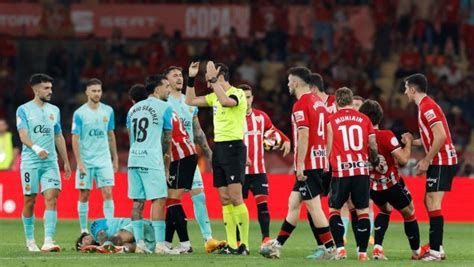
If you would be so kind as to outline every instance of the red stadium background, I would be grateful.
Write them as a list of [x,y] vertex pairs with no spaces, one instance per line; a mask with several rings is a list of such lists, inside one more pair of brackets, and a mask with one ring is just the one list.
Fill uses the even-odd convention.
[[[474,211],[472,207],[474,203],[473,191],[474,187],[474,179],[455,177],[453,184],[453,190],[444,197],[443,210],[445,220],[449,222],[474,222]],[[19,172],[0,172],[0,218],[20,218],[21,214],[23,199]],[[286,216],[287,208],[287,200],[294,181],[294,176],[281,174],[283,175],[269,175],[269,185],[270,189],[269,202],[270,215],[272,219],[282,219]],[[77,209],[78,191],[74,189],[74,177],[67,181],[63,181],[63,189],[58,200],[58,218],[71,219],[77,218]],[[114,189],[115,211],[115,217],[130,217],[133,202],[127,196],[127,177],[125,173],[117,173],[116,178],[116,185]],[[405,181],[413,196],[417,217],[421,221],[427,221],[428,217],[423,202],[425,179],[420,177],[406,177]],[[211,219],[220,219],[222,215],[217,192],[212,186],[212,174],[203,174],[209,215]],[[91,192],[89,218],[96,218],[103,217],[100,191],[94,190]],[[42,197],[38,196],[35,212],[37,218],[42,218],[44,209],[44,202]],[[193,212],[190,198],[188,193],[184,199],[184,207],[188,217],[193,219]],[[256,210],[254,201],[251,196],[247,202],[251,218],[256,220]],[[391,215],[393,220],[402,221],[401,216],[395,212]],[[149,217],[149,202],[146,207],[145,217]],[[323,200],[324,209],[327,210],[327,200]],[[306,217],[305,212],[302,212],[301,217]]]

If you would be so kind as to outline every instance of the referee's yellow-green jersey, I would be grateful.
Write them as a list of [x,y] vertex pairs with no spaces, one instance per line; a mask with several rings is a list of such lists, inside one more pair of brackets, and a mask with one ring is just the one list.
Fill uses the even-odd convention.
[[245,125],[245,120],[247,105],[244,91],[235,87],[232,87],[224,93],[238,102],[238,106],[228,107],[223,107],[219,101],[216,94],[212,93],[205,96],[208,105],[213,107],[214,142],[223,142],[228,141],[243,140]]

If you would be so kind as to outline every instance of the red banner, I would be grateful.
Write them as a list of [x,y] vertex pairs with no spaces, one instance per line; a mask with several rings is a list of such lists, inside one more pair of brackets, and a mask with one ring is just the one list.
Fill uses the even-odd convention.
[[[452,192],[446,194],[443,203],[443,214],[446,221],[455,222],[474,222],[474,197],[472,193],[474,188],[474,180],[466,178],[455,178]],[[0,172],[0,218],[20,218],[23,205],[23,198],[19,172]],[[269,175],[269,184],[270,192],[268,205],[272,219],[282,219],[286,216],[287,208],[287,200],[293,186],[294,177],[289,175]],[[68,181],[63,181],[63,188],[58,201],[58,217],[63,218],[77,218],[77,208],[78,192],[74,187],[74,178]],[[132,203],[127,196],[127,175],[119,172],[116,176],[116,185],[113,192],[115,204],[115,217],[129,217],[131,213]],[[424,178],[408,177],[405,181],[413,196],[417,217],[421,221],[427,221],[428,217],[423,202],[425,183]],[[204,174],[205,191],[209,214],[212,219],[218,219],[223,217],[217,192],[212,186],[212,174]],[[101,193],[94,189],[91,193],[89,217],[94,218],[103,217]],[[183,203],[187,216],[193,219],[193,211],[189,194],[186,194]],[[35,211],[37,218],[43,217],[44,205],[43,197],[39,194]],[[256,206],[252,197],[246,202],[252,219],[256,219]],[[398,221],[403,219],[395,211],[391,218]],[[327,210],[327,201],[324,197],[323,202],[324,209]],[[301,217],[305,218],[305,212],[302,212]],[[149,214],[147,205],[145,215]]]
[[[240,37],[247,37],[249,33],[250,19],[250,7],[242,5],[175,5],[164,4],[152,5],[122,4],[118,5],[110,4],[91,5],[81,4],[74,4],[67,8],[63,6],[42,6],[38,4],[0,4],[0,32],[6,33],[16,36],[34,36],[45,33],[45,29],[58,29],[71,26],[76,36],[84,36],[92,33],[100,37],[110,37],[113,29],[117,28],[122,30],[123,36],[127,38],[148,38],[162,26],[169,35],[178,29],[182,34],[185,38],[208,38],[215,29],[222,36],[228,34],[233,26]],[[68,12],[70,17],[68,19],[64,19]]]

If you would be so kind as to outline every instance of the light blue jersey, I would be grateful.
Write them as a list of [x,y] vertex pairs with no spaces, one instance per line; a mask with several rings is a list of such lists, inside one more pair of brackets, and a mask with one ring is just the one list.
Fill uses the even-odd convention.
[[60,122],[60,113],[59,108],[46,102],[41,108],[32,100],[18,107],[16,114],[17,125],[17,129],[27,129],[29,137],[33,143],[45,149],[49,154],[47,158],[43,160],[31,149],[24,145],[23,144],[21,158],[22,156],[21,167],[35,168],[43,166],[46,163],[57,163],[57,155],[55,147],[55,135],[62,133]]
[[97,242],[98,238],[98,235],[100,231],[105,231],[107,237],[109,238],[116,234],[117,233],[131,223],[131,219],[129,218],[111,218],[107,219],[103,218],[104,219],[99,219],[95,220],[91,223],[90,230],[92,231],[90,231],[93,237]]
[[170,95],[168,98],[168,103],[170,103],[173,108],[173,110],[177,113],[189,136],[190,136],[190,140],[193,141],[194,140],[193,121],[194,116],[197,116],[198,112],[198,108],[193,106],[190,106],[185,103],[185,96],[181,95],[179,100],[174,97]]
[[72,134],[80,136],[80,152],[81,158],[87,169],[88,168],[109,166],[111,163],[111,156],[108,138],[108,132],[113,131],[115,127],[114,118],[114,112],[112,108],[106,104],[100,103],[97,110],[93,110],[86,104],[83,105],[74,112],[72,127]]
[[163,130],[172,130],[172,116],[173,110],[170,104],[154,97],[150,97],[145,100],[138,102],[128,111],[126,124],[130,132],[130,146],[128,162],[128,167],[137,167],[153,169],[164,169],[162,149],[162,138]]

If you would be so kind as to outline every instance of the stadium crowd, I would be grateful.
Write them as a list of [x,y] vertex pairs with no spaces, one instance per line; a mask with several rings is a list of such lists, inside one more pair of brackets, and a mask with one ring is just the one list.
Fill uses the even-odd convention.
[[[226,1],[226,3],[243,3],[251,5],[252,19],[250,37],[245,39],[239,38],[235,29],[223,37],[216,32],[211,38],[204,40],[186,40],[178,30],[172,35],[165,34],[168,29],[160,28],[147,40],[125,39],[118,27],[107,40],[90,35],[84,39],[50,40],[41,36],[33,39],[17,38],[0,33],[0,118],[6,118],[10,125],[14,126],[14,109],[33,95],[24,80],[34,71],[41,70],[55,78],[55,103],[61,108],[64,128],[69,129],[73,110],[84,102],[84,82],[95,77],[102,79],[105,91],[103,99],[114,107],[117,118],[124,118],[127,111],[132,105],[126,93],[127,89],[135,83],[143,81],[143,77],[160,72],[167,66],[174,65],[186,68],[189,62],[196,59],[203,60],[211,58],[230,66],[232,84],[248,83],[255,88],[255,106],[268,112],[278,128],[289,134],[292,102],[287,92],[286,70],[291,66],[304,65],[323,75],[329,94],[344,84],[360,96],[377,100],[387,113],[381,127],[390,129],[399,136],[407,130],[417,134],[416,106],[405,102],[401,78],[416,72],[425,73],[428,78],[430,91],[445,112],[461,162],[458,174],[471,177],[472,170],[474,110],[469,102],[474,98],[474,8],[471,1],[459,0],[433,1],[417,1],[411,0],[389,1],[376,0],[372,1],[296,1]],[[333,25],[346,22],[350,16],[345,8],[349,5],[369,6],[375,31],[371,50],[364,48],[355,36],[353,29],[345,26],[337,36]],[[299,26],[291,35],[285,9],[276,7],[289,3],[312,6],[315,15],[313,19],[314,33],[311,37],[304,33],[304,26]],[[116,120],[118,150],[126,152],[128,142],[124,120]],[[261,12],[273,7],[275,23],[266,25]],[[151,3],[147,1],[81,1],[105,3]],[[212,121],[211,111],[201,111],[201,121]],[[203,129],[208,137],[212,136],[211,123],[202,123]],[[197,83],[198,95],[207,91],[202,81]],[[34,50],[40,43],[47,55],[38,55]],[[170,1],[177,3],[207,3],[216,1]]]

